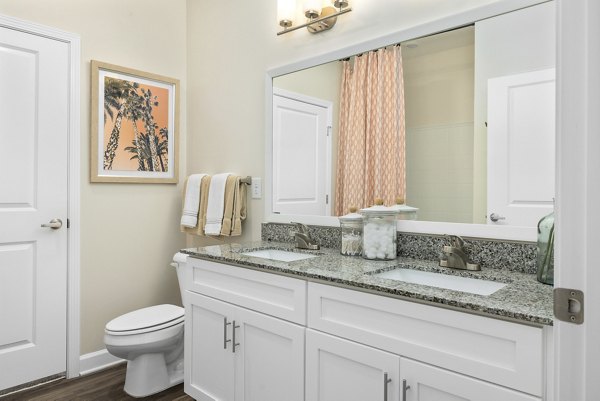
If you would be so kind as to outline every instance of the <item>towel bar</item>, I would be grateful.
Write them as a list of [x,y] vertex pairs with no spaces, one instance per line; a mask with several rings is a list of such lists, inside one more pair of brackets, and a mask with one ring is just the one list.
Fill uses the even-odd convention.
[[252,177],[251,176],[247,176],[247,177],[241,179],[240,182],[243,183],[248,184],[246,185],[251,185],[252,181]]

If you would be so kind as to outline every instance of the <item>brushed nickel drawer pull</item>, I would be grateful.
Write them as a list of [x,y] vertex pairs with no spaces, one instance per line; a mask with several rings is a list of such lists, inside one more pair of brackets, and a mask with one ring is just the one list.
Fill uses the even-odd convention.
[[236,347],[240,345],[240,343],[236,343],[236,329],[240,327],[239,325],[236,325],[235,320],[233,320],[232,333],[233,343],[232,341],[233,346],[232,348],[232,352],[235,353]]
[[388,385],[392,380],[388,377],[388,373],[386,372],[384,372],[384,401],[388,401]]
[[231,323],[227,321],[227,317],[224,317],[224,335],[223,333],[224,349],[228,348],[227,347],[227,343],[232,341],[230,340],[232,339],[227,339],[227,326],[232,324]]
[[406,401],[406,396],[407,390],[411,389],[410,388],[410,385],[407,385],[407,382],[404,378],[402,381],[402,401]]

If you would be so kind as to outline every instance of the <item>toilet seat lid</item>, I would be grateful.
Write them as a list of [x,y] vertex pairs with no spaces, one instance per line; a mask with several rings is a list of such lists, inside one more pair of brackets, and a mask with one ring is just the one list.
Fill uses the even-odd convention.
[[184,308],[175,305],[163,304],[140,309],[127,313],[116,318],[107,323],[106,330],[110,332],[124,332],[139,331],[143,329],[159,329],[159,326],[172,325],[184,320]]

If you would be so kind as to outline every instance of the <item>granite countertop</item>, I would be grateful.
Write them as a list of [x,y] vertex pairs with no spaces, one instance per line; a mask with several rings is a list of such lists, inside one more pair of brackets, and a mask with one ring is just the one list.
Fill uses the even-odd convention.
[[[486,268],[479,272],[464,271],[439,267],[437,262],[399,257],[389,261],[374,261],[341,255],[337,249],[322,249],[317,251],[295,250],[292,244],[260,241],[241,244],[228,244],[186,249],[180,251],[193,257],[227,263],[272,273],[293,276],[311,281],[341,286],[399,298],[457,309],[490,317],[536,325],[553,325],[553,287],[537,282],[535,275],[500,269]],[[480,295],[381,278],[371,275],[381,271],[390,270],[396,267],[401,267],[508,283],[505,287],[488,296]],[[319,257],[289,262],[285,262],[242,255],[242,252],[268,248],[313,254]]]

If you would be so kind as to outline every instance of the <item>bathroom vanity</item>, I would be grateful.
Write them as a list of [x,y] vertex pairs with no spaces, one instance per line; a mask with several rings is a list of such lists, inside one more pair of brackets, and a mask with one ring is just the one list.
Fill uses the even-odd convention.
[[[536,282],[533,275],[504,270],[484,269],[480,272],[457,272],[441,268],[434,262],[403,258],[390,261],[372,261],[339,255],[338,250],[296,251],[289,244],[261,242],[250,244],[231,244],[183,250],[188,256],[183,265],[186,315],[185,332],[185,391],[198,400],[252,400],[256,401],[345,400],[439,401],[463,399],[476,400],[551,400],[552,288]],[[486,295],[454,290],[452,280],[464,278],[506,284]],[[421,274],[412,283],[386,277],[384,273],[398,269],[442,276],[440,287],[418,284]]]

